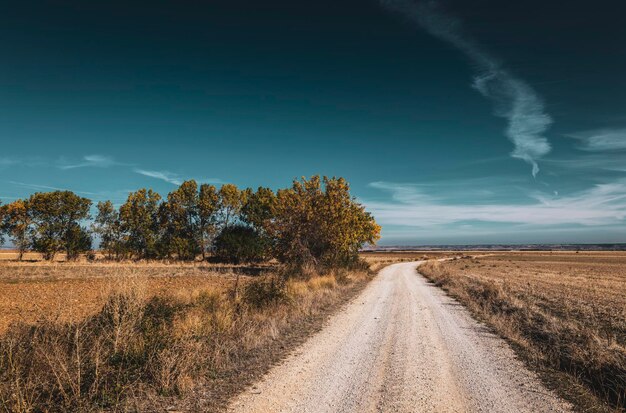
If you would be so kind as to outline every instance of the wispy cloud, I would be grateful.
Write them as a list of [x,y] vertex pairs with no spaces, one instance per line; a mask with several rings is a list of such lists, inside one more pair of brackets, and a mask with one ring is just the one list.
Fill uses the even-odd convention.
[[451,204],[440,198],[431,196],[415,185],[379,182],[369,185],[391,194],[392,201],[362,201],[382,225],[394,225],[408,227],[429,227],[472,222],[515,224],[534,226],[544,226],[573,225],[590,226],[623,224],[626,217],[626,180],[622,179],[614,182],[596,185],[586,190],[561,197],[554,195],[548,196],[541,193],[532,193],[528,203],[513,204],[509,203],[497,204],[465,204],[459,203]]
[[118,162],[117,162],[112,158],[108,156],[102,155],[94,154],[92,155],[87,155],[82,158],[82,160],[74,163],[69,163],[65,160],[61,160],[56,164],[59,168],[64,170],[80,168],[88,167],[105,168],[117,165],[122,165]]
[[[64,188],[52,186],[36,184],[27,183],[15,181],[7,181],[8,183],[26,188],[35,190],[40,191],[38,190],[53,191],[62,191],[69,190],[68,188]],[[95,192],[79,191],[72,191],[79,194],[86,195],[99,195]]]
[[543,162],[555,168],[560,168],[569,173],[576,172],[584,173],[589,176],[597,175],[600,171],[609,171],[626,172],[626,163],[623,154],[611,152],[601,153],[589,154],[583,157],[579,157],[560,159],[545,159]]
[[190,179],[194,179],[200,183],[207,183],[220,184],[224,182],[220,179],[216,178],[184,178],[177,174],[168,171],[150,170],[135,168],[134,172],[142,175],[167,182],[174,185],[178,185],[182,184],[185,180]]
[[25,158],[12,156],[4,156],[0,158],[0,168],[13,167],[38,167],[47,166],[48,164],[44,159],[37,157],[29,157]]
[[[76,190],[69,187],[61,187],[41,184],[37,184],[15,181],[5,181],[10,184],[36,191],[61,191],[70,190],[80,195],[85,196],[93,200],[93,201],[108,200],[114,201],[119,203],[126,199],[128,194],[134,191],[134,189],[105,190],[93,192],[94,191],[88,191]],[[19,199],[16,197],[12,197],[12,199]],[[10,197],[2,197],[6,199]]]
[[418,24],[430,34],[450,44],[465,54],[476,67],[478,72],[474,80],[473,87],[495,104],[495,115],[509,120],[506,135],[516,146],[510,156],[521,159],[532,165],[532,173],[535,177],[539,171],[537,160],[551,151],[551,146],[543,134],[552,123],[551,117],[546,113],[543,101],[530,85],[513,75],[495,58],[474,41],[464,32],[460,21],[442,11],[438,1],[390,0],[380,0],[383,5],[389,9],[401,13]]
[[586,151],[597,152],[605,151],[626,150],[626,128],[622,128],[620,129],[603,129],[581,132],[568,135],[566,136],[579,140],[581,144],[579,148]]
[[5,157],[0,157],[0,168],[8,167],[16,164],[20,162],[16,159]]
[[157,179],[176,185],[180,185],[183,181],[177,174],[172,173],[168,171],[163,171],[147,170],[135,168],[134,172],[145,176]]

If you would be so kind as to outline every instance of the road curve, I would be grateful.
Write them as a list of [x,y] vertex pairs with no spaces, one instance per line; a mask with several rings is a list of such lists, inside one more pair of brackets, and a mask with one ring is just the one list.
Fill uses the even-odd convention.
[[569,406],[545,388],[534,375],[526,369],[503,340],[494,336],[483,326],[472,319],[463,307],[430,284],[415,271],[420,262],[397,264],[384,268],[359,297],[355,299],[338,314],[330,319],[326,327],[311,338],[281,364],[275,367],[260,381],[235,398],[228,408],[230,412],[309,412],[313,413],[412,412],[569,412]]

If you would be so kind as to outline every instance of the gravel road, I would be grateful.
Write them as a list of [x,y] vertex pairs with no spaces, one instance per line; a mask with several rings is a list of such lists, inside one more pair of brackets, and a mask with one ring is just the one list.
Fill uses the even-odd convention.
[[374,412],[569,412],[569,406],[544,387],[533,373],[527,370],[504,341],[490,333],[486,328],[472,319],[464,308],[416,273],[419,262],[395,264],[383,269],[362,294],[331,319],[323,330],[312,337],[294,353],[273,369],[260,381],[233,400],[228,410],[232,412],[309,412],[313,413]]

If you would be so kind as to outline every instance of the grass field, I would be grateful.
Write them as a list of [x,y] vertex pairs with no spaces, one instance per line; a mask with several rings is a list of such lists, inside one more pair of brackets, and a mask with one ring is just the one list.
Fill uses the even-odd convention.
[[[520,355],[543,374],[545,378],[586,411],[611,411],[601,402],[623,407],[626,376],[626,253],[522,252],[370,252],[361,254],[370,271],[336,272],[308,279],[294,279],[281,286],[273,265],[252,268],[204,263],[124,262],[41,262],[37,256],[27,256],[29,262],[17,262],[6,256],[0,262],[0,407],[7,411],[54,410],[163,410],[163,406],[186,410],[219,410],[228,398],[249,384],[322,325],[327,316],[360,291],[377,270],[395,262],[431,259],[419,270],[455,296],[477,316],[514,344]],[[444,263],[433,260],[449,257]]]
[[[151,411],[173,406],[184,411],[214,411],[224,407],[224,401],[257,378],[309,335],[321,327],[326,317],[364,287],[375,270],[390,263],[421,258],[423,254],[368,255],[371,270],[339,271],[309,278],[295,278],[284,282],[273,265],[253,268],[196,263],[175,263],[41,262],[33,255],[28,262],[0,261],[0,411]],[[265,271],[253,276],[244,274]]]
[[[363,252],[360,254],[361,258],[369,264],[371,269],[376,271],[388,265],[399,262],[405,262],[444,258],[459,257],[465,255],[465,252],[459,251],[397,251],[383,252],[373,251],[371,252]],[[470,254],[481,254],[473,252]]]
[[420,272],[454,296],[499,333],[511,341],[528,362],[541,369],[548,379],[585,411],[606,411],[604,404],[618,410],[626,408],[626,253],[614,252],[514,252],[488,254],[483,256],[442,262],[429,262],[420,268]]
[[[222,291],[230,289],[234,286],[236,275],[230,271],[223,273],[216,271],[214,267],[199,265],[168,265],[112,264],[108,265],[59,263],[52,264],[40,263],[12,263],[2,262],[0,266],[0,332],[5,332],[10,323],[18,321],[31,324],[44,317],[62,322],[77,321],[100,310],[112,292],[121,288],[125,285],[133,285],[147,297],[172,295],[181,297],[195,295],[199,291],[208,289]],[[244,275],[240,278],[244,284],[250,278]]]

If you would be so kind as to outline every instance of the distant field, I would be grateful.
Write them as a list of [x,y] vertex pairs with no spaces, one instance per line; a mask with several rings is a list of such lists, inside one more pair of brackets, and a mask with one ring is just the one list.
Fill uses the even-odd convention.
[[[6,249],[0,249],[0,261],[15,260],[18,258],[18,253],[16,250]],[[23,261],[32,261],[41,260],[42,258],[41,253],[31,252],[26,252],[23,257]],[[64,254],[59,254],[55,257],[55,261],[63,261],[65,258]]]
[[[578,403],[584,403],[586,391],[591,390],[601,400],[610,402],[614,406],[626,407],[626,252],[508,252],[504,253],[491,253],[474,259],[468,258],[449,261],[428,263],[420,268],[420,272],[448,291],[501,334],[516,344],[527,360],[537,365],[567,373],[574,384],[563,386]],[[597,411],[598,405],[591,402],[586,411]]]
[[[147,297],[173,295],[181,298],[190,297],[206,289],[224,291],[233,288],[236,276],[230,267],[204,264],[120,263],[64,263],[26,262],[21,263],[5,261],[0,263],[0,333],[6,330],[10,323],[18,321],[32,323],[44,317],[61,321],[77,321],[100,310],[112,291],[132,287],[140,291]],[[240,282],[245,283],[250,277],[243,275]]]
[[[462,251],[399,251],[381,252],[378,251],[374,252],[364,252],[359,255],[370,265],[373,270],[377,270],[385,266],[393,263],[424,260],[451,257],[459,257],[465,255],[466,253]],[[474,251],[473,250],[472,255],[478,255],[482,253]]]

